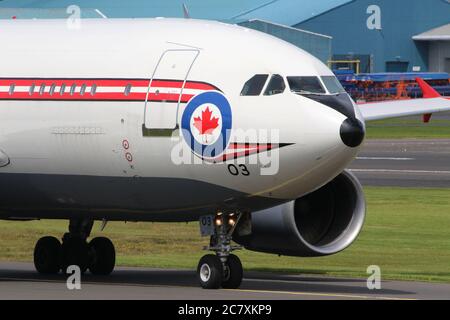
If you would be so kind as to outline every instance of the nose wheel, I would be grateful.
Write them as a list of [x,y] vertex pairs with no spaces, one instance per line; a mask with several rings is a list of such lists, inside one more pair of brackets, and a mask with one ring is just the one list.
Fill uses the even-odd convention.
[[225,275],[222,281],[222,288],[227,289],[235,289],[240,287],[242,281],[243,275],[243,269],[242,264],[240,260],[236,255],[230,254],[225,265],[224,275]]
[[217,289],[221,287],[223,276],[223,268],[222,263],[218,257],[214,255],[210,254],[202,257],[199,262],[197,270],[200,283],[201,287],[205,289]]
[[241,249],[241,246],[231,246],[232,235],[239,220],[239,216],[232,214],[218,214],[214,220],[214,230],[210,240],[210,245],[203,249],[215,252],[215,254],[209,254],[202,257],[199,262],[197,269],[198,280],[202,288],[207,289],[217,289],[221,288],[228,289],[235,289],[240,287],[243,277],[243,269],[242,264],[239,258],[230,252]]

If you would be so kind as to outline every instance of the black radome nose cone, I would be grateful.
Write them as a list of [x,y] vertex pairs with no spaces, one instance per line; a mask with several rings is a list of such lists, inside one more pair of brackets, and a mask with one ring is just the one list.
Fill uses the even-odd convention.
[[364,126],[361,121],[355,118],[349,118],[342,123],[340,130],[340,135],[343,143],[349,147],[354,148],[360,146],[364,139],[365,135],[365,131]]

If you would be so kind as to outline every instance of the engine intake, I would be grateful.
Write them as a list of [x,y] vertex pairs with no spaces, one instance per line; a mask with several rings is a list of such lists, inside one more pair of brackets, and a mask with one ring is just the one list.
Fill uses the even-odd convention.
[[348,171],[345,171],[326,185],[314,192],[298,199],[266,210],[252,213],[251,218],[251,234],[243,235],[238,225],[234,237],[235,241],[250,250],[289,256],[308,257],[331,255],[339,252],[345,249],[354,242],[363,226],[366,211],[365,200],[362,188],[357,178]]

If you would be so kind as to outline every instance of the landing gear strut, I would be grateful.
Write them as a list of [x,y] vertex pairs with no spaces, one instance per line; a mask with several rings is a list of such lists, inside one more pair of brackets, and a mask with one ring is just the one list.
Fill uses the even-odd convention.
[[36,270],[40,273],[45,274],[57,274],[62,270],[64,274],[70,265],[77,265],[83,274],[88,268],[93,275],[108,275],[113,271],[115,264],[115,250],[113,244],[109,239],[101,237],[95,238],[88,243],[87,240],[91,232],[93,224],[93,220],[87,219],[71,219],[69,226],[69,232],[63,235],[62,243],[57,239],[53,237],[43,237],[36,244],[34,252],[34,262]]
[[206,255],[201,258],[197,270],[198,278],[201,286],[205,289],[217,289],[221,287],[228,289],[234,289],[239,287],[242,281],[243,275],[243,267],[238,257],[231,252],[242,248],[241,247],[231,245],[232,235],[241,215],[218,213],[214,219],[214,230],[210,240],[210,245],[203,249],[215,252],[215,255],[211,254]]

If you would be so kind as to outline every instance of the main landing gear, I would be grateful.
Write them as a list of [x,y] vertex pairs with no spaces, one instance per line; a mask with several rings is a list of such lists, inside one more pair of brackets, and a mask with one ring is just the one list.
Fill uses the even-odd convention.
[[115,264],[115,249],[112,243],[109,239],[102,237],[94,238],[88,244],[87,239],[91,232],[93,224],[93,220],[83,219],[72,219],[69,225],[69,232],[63,235],[62,243],[56,238],[47,236],[40,239],[36,244],[34,251],[34,262],[36,270],[42,274],[57,274],[62,270],[64,274],[70,265],[77,265],[83,274],[88,270],[95,275],[108,275],[113,271]]
[[214,219],[212,233],[210,241],[210,245],[203,249],[215,252],[215,255],[211,254],[206,255],[201,258],[198,265],[197,271],[200,284],[204,289],[217,289],[221,287],[227,289],[235,289],[239,287],[242,281],[243,275],[243,268],[239,258],[235,255],[231,254],[233,250],[241,249],[241,246],[231,246],[232,235],[237,224],[240,216],[235,214],[230,214],[218,213]]

